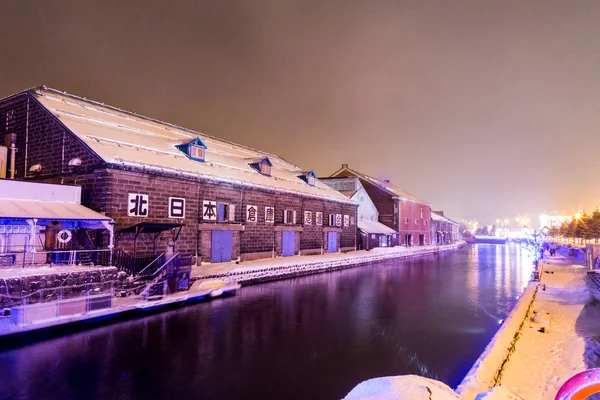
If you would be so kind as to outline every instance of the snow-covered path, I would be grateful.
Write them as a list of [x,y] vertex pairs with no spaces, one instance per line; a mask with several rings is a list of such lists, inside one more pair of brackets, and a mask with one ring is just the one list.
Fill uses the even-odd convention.
[[[600,365],[600,305],[590,295],[585,282],[587,269],[581,266],[571,264],[562,257],[553,257],[543,264],[542,281],[546,286],[546,290],[539,290],[532,308],[532,313],[523,329],[522,335],[516,343],[515,350],[503,370],[500,383],[525,400],[542,399],[554,399],[557,391],[566,380],[577,373]],[[545,334],[539,331],[544,326]]]

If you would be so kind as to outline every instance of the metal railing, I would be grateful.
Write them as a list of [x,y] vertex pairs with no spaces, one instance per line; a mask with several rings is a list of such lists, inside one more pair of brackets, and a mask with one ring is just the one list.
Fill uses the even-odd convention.
[[27,252],[9,251],[0,253],[0,267],[10,266],[13,267],[22,267],[48,265],[71,265],[94,266],[109,266],[111,263],[111,253],[110,249],[88,249],[76,250],[51,249],[49,250],[41,250],[33,252]]

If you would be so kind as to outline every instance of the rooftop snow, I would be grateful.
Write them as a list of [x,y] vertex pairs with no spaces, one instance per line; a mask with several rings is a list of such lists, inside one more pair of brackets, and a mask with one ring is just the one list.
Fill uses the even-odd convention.
[[[257,150],[208,135],[145,117],[44,87],[40,87],[29,91],[39,102],[102,159],[109,164],[143,168],[158,171],[174,173],[222,182],[234,183],[247,186],[270,189],[355,204],[342,194],[317,180],[315,186],[311,186],[298,177],[304,172],[301,168],[275,155]],[[199,137],[207,147],[205,162],[201,162],[190,159],[176,147]],[[261,159],[268,158],[273,163],[271,176],[262,175],[248,164],[248,159]]]
[[375,178],[363,173],[354,170],[344,166],[342,169],[333,174],[332,174],[331,178],[335,178],[336,174],[344,170],[345,170],[362,179],[369,182],[393,195],[397,196],[403,199],[412,201],[428,205],[428,203],[396,186],[388,182]]

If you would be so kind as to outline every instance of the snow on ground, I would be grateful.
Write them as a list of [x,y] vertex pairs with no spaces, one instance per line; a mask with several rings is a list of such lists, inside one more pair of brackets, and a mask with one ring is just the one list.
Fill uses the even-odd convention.
[[[503,370],[500,383],[525,400],[544,399],[553,399],[561,385],[573,375],[586,369],[600,366],[600,304],[592,298],[585,283],[586,267],[571,264],[563,255],[545,259],[542,271],[542,283],[546,285],[546,290],[539,290],[533,304],[532,311],[516,344],[515,350]],[[545,333],[539,331],[543,326]]]
[[414,256],[422,254],[454,249],[464,244],[464,242],[458,242],[457,244],[442,246],[433,245],[429,246],[407,247],[376,248],[368,251],[363,250],[344,253],[339,252],[316,255],[281,257],[242,262],[238,264],[234,261],[229,263],[205,263],[192,269],[192,276],[202,278],[223,277],[230,276],[234,279],[236,275],[247,275],[252,274],[261,277],[267,275],[279,275],[285,270],[286,272],[304,270],[328,269],[345,265],[378,261],[388,259]]

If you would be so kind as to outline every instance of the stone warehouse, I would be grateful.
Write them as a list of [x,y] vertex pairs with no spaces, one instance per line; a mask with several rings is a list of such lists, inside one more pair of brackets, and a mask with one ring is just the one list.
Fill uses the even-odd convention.
[[[194,256],[197,262],[217,262],[354,250],[356,246],[357,204],[317,179],[313,171],[307,171],[277,156],[200,133],[41,86],[0,100],[0,134],[5,146],[0,146],[0,178],[8,178],[77,185],[82,187],[82,204],[115,220],[115,247],[121,251],[141,257],[172,251]],[[98,234],[97,241],[107,241],[106,235]]]

